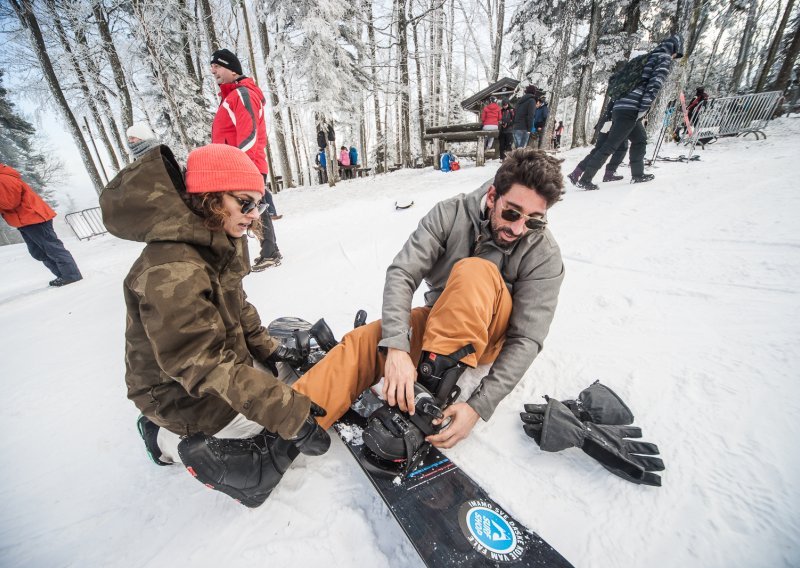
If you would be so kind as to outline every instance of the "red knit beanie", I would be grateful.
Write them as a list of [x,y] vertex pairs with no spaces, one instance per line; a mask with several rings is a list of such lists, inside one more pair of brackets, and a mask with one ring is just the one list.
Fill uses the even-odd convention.
[[236,191],[253,191],[264,194],[265,190],[264,178],[255,165],[243,151],[236,147],[223,144],[210,144],[194,150],[188,154],[185,181],[187,193],[221,192]]

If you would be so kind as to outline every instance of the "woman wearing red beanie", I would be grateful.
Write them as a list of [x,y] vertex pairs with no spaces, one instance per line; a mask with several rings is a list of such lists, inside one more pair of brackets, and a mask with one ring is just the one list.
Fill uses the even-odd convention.
[[254,360],[271,369],[276,361],[300,362],[301,353],[269,336],[256,310],[247,300],[241,282],[250,267],[246,235],[258,233],[260,213],[265,209],[263,176],[245,153],[233,146],[212,144],[190,152],[184,176],[168,147],[148,154],[121,171],[105,188],[100,199],[105,225],[116,237],[147,243],[125,280],[126,322],[126,383],[129,397],[142,413],[137,425],[151,459],[159,465],[182,463],[197,479],[253,508],[263,503],[299,452],[320,456],[329,446],[328,434],[318,426],[315,417],[325,412],[304,395],[293,390],[265,368],[254,368]]

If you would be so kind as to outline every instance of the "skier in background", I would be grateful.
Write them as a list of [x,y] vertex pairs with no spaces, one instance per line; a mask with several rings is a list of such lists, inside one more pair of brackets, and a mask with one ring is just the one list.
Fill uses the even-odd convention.
[[577,181],[576,186],[587,190],[595,190],[599,187],[592,182],[592,178],[625,139],[630,140],[630,161],[632,177],[632,183],[646,182],[654,179],[654,174],[644,174],[644,157],[646,153],[646,134],[642,121],[664,84],[671,69],[672,61],[683,56],[683,41],[680,35],[676,34],[664,40],[649,54],[636,87],[614,102],[612,125],[605,143],[587,160],[581,178]]
[[[211,72],[220,88],[220,103],[212,124],[212,143],[233,145],[244,151],[257,167],[261,173],[265,183],[269,171],[266,156],[267,137],[264,110],[265,99],[262,92],[252,79],[242,75],[242,66],[236,55],[226,49],[214,51],[211,61]],[[271,192],[267,191],[265,197],[268,207],[262,216],[263,233],[261,243],[261,254],[255,259],[252,269],[257,272],[279,265],[283,258],[278,247],[272,221],[280,218],[274,205]]]
[[[487,131],[498,131],[502,113],[500,106],[497,103],[497,98],[493,96],[489,98],[489,102],[483,109],[481,113],[482,130]],[[489,149],[493,147],[494,139],[493,137],[487,137],[485,143],[485,148]]]
[[502,100],[501,111],[501,119],[499,127],[500,159],[505,159],[506,153],[513,148],[513,133],[512,128],[515,113],[514,109],[510,104],[509,99],[504,97]]
[[69,251],[64,246],[53,228],[52,220],[57,213],[26,183],[22,180],[18,170],[0,162],[0,214],[10,226],[17,228],[26,244],[30,254],[34,259],[42,262],[57,278],[49,282],[49,286],[60,287],[82,280],[82,275]]
[[156,136],[147,124],[143,122],[136,122],[128,128],[126,132],[128,146],[133,154],[135,160],[141,157],[149,150],[160,145],[160,141],[156,137]]

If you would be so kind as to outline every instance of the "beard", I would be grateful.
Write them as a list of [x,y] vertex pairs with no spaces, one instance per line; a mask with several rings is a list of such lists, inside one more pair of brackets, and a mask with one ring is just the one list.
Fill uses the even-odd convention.
[[[490,216],[490,229],[494,243],[500,248],[504,250],[510,249],[519,239],[520,237],[515,235],[508,229],[499,225],[498,219],[499,215],[496,215],[494,209]],[[501,240],[499,235],[502,234],[509,238],[514,239],[510,241]]]

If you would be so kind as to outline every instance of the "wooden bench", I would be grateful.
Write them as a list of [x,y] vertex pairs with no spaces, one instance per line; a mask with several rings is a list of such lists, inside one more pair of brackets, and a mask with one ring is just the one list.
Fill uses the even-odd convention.
[[444,148],[443,141],[456,142],[468,142],[473,141],[477,142],[477,148],[475,153],[476,159],[476,166],[484,166],[486,154],[485,143],[487,138],[499,139],[499,130],[482,130],[482,125],[479,123],[467,123],[441,127],[432,127],[427,129],[423,139],[433,141],[434,169],[440,169],[440,161]]
[[269,176],[267,176],[267,180],[266,186],[269,191],[273,194],[281,191],[284,189],[282,176],[275,176],[275,180],[277,188],[277,190],[273,190]]
[[372,174],[370,173],[372,169],[373,168],[367,167],[368,168],[360,167],[355,171],[356,176],[360,178],[361,177],[367,177]]

